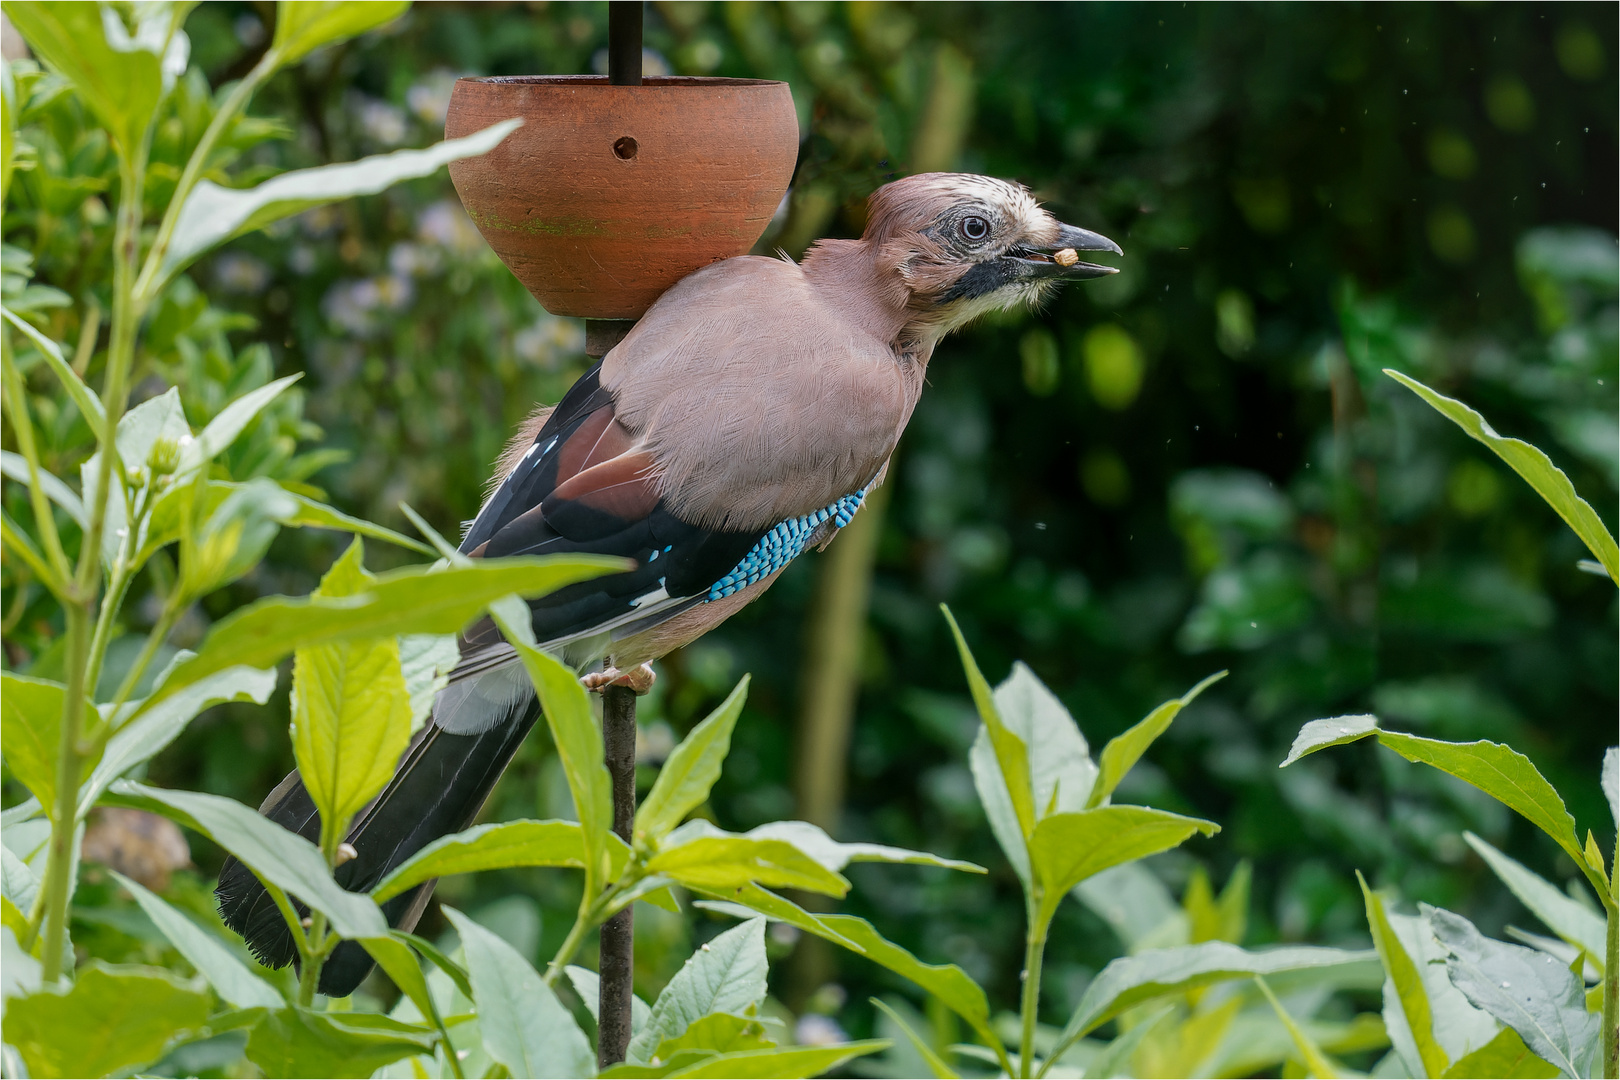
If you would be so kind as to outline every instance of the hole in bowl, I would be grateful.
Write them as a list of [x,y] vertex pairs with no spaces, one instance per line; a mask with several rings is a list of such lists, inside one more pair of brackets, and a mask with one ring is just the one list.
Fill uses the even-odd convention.
[[635,139],[628,136],[624,136],[615,141],[612,148],[615,156],[622,160],[630,161],[636,157],[638,150],[638,145]]

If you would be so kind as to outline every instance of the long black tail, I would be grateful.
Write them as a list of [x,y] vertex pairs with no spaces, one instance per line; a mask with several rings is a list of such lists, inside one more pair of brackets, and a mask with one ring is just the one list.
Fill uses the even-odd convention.
[[[351,892],[365,892],[431,841],[469,826],[541,712],[531,693],[510,704],[507,717],[478,734],[462,735],[446,731],[430,719],[410,745],[388,787],[356,818],[346,838],[358,855],[335,870],[336,881]],[[243,937],[256,958],[269,967],[281,967],[297,959],[290,929],[259,879],[233,856],[225,861],[215,893],[224,922]],[[316,843],[320,837],[320,817],[296,770],[270,793],[259,811],[266,817]],[[356,941],[341,943],[323,966],[318,992],[335,997],[350,995],[370,972],[373,961]],[[431,880],[384,903],[383,910],[392,926],[413,930],[436,884]],[[304,905],[294,903],[301,917],[308,913]]]

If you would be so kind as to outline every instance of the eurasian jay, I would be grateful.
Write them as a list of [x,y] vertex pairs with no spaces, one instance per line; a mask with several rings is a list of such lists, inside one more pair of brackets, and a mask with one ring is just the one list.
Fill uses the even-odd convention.
[[[879,482],[922,392],[928,361],[941,337],[987,311],[1040,302],[1060,281],[1116,272],[1078,259],[1074,251],[1121,251],[1098,233],[1060,223],[1022,186],[978,175],[933,173],[892,182],[872,194],[863,238],[820,240],[798,265],[788,258],[736,257],[697,270],[664,293],[618,345],[581,377],[556,406],[534,414],[497,464],[499,483],[467,530],[460,551],[473,557],[585,552],[629,557],[636,568],[564,588],[530,603],[536,639],[582,671],[606,659],[608,669],[586,676],[587,685],[648,680],[647,663],[701,636],[764,592],[793,558],[833,539]],[[355,819],[347,839],[356,854],[335,872],[346,889],[365,891],[424,845],[470,824],[540,712],[525,670],[487,617],[462,635],[459,664],[385,790]],[[222,915],[264,963],[280,967],[296,958],[290,934],[268,893],[244,865],[228,859],[217,890]],[[295,771],[268,796],[260,812],[309,839],[319,836],[318,814]],[[323,968],[320,991],[337,997],[352,992],[372,967],[357,943],[344,943]],[[383,905],[393,925],[413,928],[431,894],[431,881]]]

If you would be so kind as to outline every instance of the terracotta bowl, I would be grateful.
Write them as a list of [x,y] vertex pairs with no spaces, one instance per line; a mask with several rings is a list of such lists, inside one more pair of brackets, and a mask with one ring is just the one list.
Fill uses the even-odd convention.
[[759,239],[787,190],[798,152],[798,124],[788,84],[770,81],[685,77],[652,77],[639,87],[613,86],[600,76],[522,76],[458,79],[446,119],[446,138],[466,135],[509,117],[522,116],[525,124],[484,157],[453,163],[449,173],[464,206],[493,249],[547,310],[559,315],[603,319],[637,319],[664,290],[689,273],[712,262],[744,253]]

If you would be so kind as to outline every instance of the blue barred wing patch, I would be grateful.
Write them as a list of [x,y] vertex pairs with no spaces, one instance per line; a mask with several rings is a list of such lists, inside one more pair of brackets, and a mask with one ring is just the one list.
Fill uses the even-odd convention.
[[868,489],[864,487],[820,510],[781,523],[765,534],[734,568],[711,587],[706,600],[715,601],[728,596],[775,573],[801,554],[816,529],[830,518],[838,528],[846,527],[862,504]]

